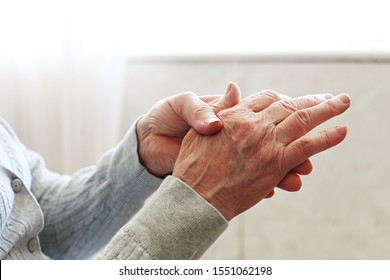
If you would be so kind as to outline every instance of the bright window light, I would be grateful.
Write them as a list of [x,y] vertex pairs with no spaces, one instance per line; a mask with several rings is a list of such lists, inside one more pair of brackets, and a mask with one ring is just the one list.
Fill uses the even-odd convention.
[[116,50],[122,51],[127,55],[148,55],[248,53],[365,52],[390,52],[390,33],[388,29],[390,22],[386,1],[375,0],[363,1],[323,0],[319,1],[299,0],[193,0],[189,1],[181,0],[145,0],[141,1],[117,0],[89,1],[83,0],[71,1],[28,1],[14,0],[2,2],[0,9],[0,24],[3,38],[8,48],[2,43],[2,48],[16,55],[21,55],[30,46],[29,54],[44,47],[48,53],[61,51],[61,44],[68,44],[69,37],[73,40],[105,42],[116,45]]

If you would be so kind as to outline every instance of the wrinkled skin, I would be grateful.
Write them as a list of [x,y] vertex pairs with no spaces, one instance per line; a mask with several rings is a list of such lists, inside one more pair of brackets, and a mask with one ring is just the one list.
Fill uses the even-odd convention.
[[137,124],[138,150],[141,163],[146,167],[149,172],[156,176],[162,177],[168,174],[172,173],[173,167],[179,152],[182,140],[192,126],[199,133],[203,135],[210,135],[219,131],[222,127],[222,123],[215,113],[221,110],[232,107],[240,102],[240,93],[239,89],[230,92],[229,87],[224,95],[207,96],[200,98],[191,92],[176,95],[162,100],[155,105],[146,115],[141,118]]
[[[163,177],[168,174],[172,173],[173,168],[180,150],[181,144],[184,137],[191,127],[199,133],[203,135],[211,135],[220,131],[223,125],[221,120],[215,115],[222,110],[233,107],[239,103],[241,94],[238,86],[234,83],[229,83],[224,95],[207,96],[199,97],[193,93],[189,92],[173,96],[160,101],[144,116],[137,122],[138,149],[139,157],[141,162],[147,169],[151,173],[156,176]],[[306,175],[310,173],[312,169],[311,160],[307,160],[287,174],[277,186],[286,190],[299,188],[302,184],[299,175]],[[289,97],[270,91],[262,91],[264,92],[256,94],[264,97],[262,102],[272,103],[284,99],[289,99]],[[267,197],[274,195],[272,190]]]
[[181,149],[173,171],[173,175],[185,182],[221,212],[228,221],[256,204],[263,199],[272,195],[274,187],[280,185],[291,192],[299,189],[302,184],[287,184],[299,179],[297,172],[310,173],[312,165],[306,160],[313,155],[334,146],[343,141],[347,133],[347,126],[334,127],[313,135],[306,134],[318,125],[347,110],[350,105],[350,98],[345,93],[333,98],[330,94],[301,97],[274,102],[269,91],[265,94],[255,94],[245,99],[234,107],[220,111],[217,115],[223,122],[223,127],[217,134],[205,137],[191,129],[183,140]]

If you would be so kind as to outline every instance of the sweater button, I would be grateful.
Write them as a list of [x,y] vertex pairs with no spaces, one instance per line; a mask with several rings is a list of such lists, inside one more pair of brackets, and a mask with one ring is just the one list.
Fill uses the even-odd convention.
[[21,191],[22,189],[23,184],[21,180],[19,179],[15,179],[11,182],[11,186],[14,192],[17,193]]
[[33,238],[29,240],[27,244],[28,250],[32,253],[36,250],[38,246],[38,242],[36,238]]

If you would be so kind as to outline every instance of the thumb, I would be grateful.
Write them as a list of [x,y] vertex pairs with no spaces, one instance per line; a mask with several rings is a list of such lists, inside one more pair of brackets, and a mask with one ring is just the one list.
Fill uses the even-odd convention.
[[168,101],[170,107],[182,121],[183,121],[189,126],[185,129],[193,128],[199,133],[203,135],[210,135],[218,132],[222,127],[222,123],[213,110],[213,108],[194,93],[190,92],[171,97]]
[[172,97],[168,102],[175,113],[191,127],[195,129],[199,133],[203,135],[211,135],[220,131],[223,125],[221,120],[215,115],[220,111],[234,106],[240,102],[241,95],[240,90],[237,84],[230,82],[227,86],[225,93],[217,102],[212,105],[210,105],[195,94],[191,92]]
[[233,107],[239,103],[241,98],[241,92],[239,86],[233,82],[229,82],[226,88],[225,93],[219,100],[210,107],[207,103],[203,102],[203,106],[199,107],[198,116],[196,120],[196,125],[192,125],[198,133],[205,135],[209,135],[214,134],[221,130],[222,126],[223,126],[222,121],[215,115],[221,110]]
[[215,113],[217,113],[222,110],[233,107],[239,103],[241,98],[241,92],[239,87],[236,83],[232,82],[229,82],[226,89],[225,94],[212,106]]
[[192,127],[199,133],[205,135],[211,135],[216,133],[221,130],[222,126],[222,121],[216,116],[216,112],[207,103],[203,103],[203,101],[200,101],[204,104],[199,104],[198,108],[194,108],[194,117],[192,121]]

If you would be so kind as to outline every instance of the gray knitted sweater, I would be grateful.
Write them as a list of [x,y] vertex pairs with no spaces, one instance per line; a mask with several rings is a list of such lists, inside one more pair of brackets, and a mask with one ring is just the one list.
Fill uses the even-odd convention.
[[80,170],[71,176],[54,173],[47,170],[41,156],[25,148],[8,125],[0,118],[0,259],[87,259],[93,257],[100,259],[198,259],[228,226],[223,216],[189,187],[177,178],[170,176],[163,180],[155,177],[148,173],[138,160],[135,124],[129,131],[122,141],[114,148],[101,157],[97,164]]

